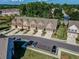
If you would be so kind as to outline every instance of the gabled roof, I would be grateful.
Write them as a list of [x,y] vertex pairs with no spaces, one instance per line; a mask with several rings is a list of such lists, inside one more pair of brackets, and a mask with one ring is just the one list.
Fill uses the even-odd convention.
[[58,21],[58,19],[51,19],[45,18],[33,17],[29,17],[23,16],[19,16],[14,18],[19,20],[20,19],[32,21],[33,20],[42,21],[43,20],[48,21],[49,20]]
[[53,28],[53,24],[51,22],[47,24],[46,28]]
[[79,21],[74,21],[70,20],[69,23],[69,27],[73,25],[75,25],[79,30]]
[[15,17],[16,20],[17,18],[18,23],[20,19],[23,19],[23,21],[29,21],[30,24],[32,21],[35,21],[38,27],[39,27],[39,23],[42,24],[43,29],[44,28],[50,23],[54,24],[53,25],[52,28],[55,29],[56,29],[58,21],[58,19],[52,19],[44,18],[34,17],[29,17],[23,16],[19,17]]
[[78,30],[77,26],[75,25],[73,25],[68,28],[71,29]]

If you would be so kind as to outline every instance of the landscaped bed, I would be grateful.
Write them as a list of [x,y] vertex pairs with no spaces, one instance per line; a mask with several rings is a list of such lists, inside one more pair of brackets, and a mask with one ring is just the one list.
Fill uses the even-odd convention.
[[51,36],[59,39],[66,40],[67,38],[67,26],[66,26],[62,24],[61,24],[58,29],[57,32],[56,32]]
[[63,52],[61,54],[61,59],[79,59],[79,56],[74,55],[69,53]]

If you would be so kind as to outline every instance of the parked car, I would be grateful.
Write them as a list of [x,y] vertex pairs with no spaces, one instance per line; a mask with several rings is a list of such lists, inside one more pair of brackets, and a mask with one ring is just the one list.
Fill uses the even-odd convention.
[[33,47],[36,47],[38,43],[39,42],[34,42],[33,45]]
[[31,40],[32,41],[27,42],[27,45],[31,45],[35,42]]
[[57,46],[54,45],[52,48],[52,52],[55,54],[57,51]]

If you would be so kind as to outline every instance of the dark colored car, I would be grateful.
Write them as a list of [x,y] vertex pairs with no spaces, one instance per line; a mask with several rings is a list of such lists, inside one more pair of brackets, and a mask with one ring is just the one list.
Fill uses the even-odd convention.
[[37,46],[38,42],[34,42],[33,45],[35,48]]
[[27,42],[27,45],[31,45],[35,42],[34,41],[31,41]]
[[52,52],[55,53],[56,53],[57,49],[57,46],[54,45],[52,48]]

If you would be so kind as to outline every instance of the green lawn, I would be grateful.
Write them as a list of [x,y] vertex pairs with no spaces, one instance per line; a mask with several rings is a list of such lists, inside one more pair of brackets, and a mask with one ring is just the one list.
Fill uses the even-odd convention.
[[61,54],[61,59],[79,59],[79,56],[73,55],[69,53],[63,52]]
[[15,56],[16,58],[14,59],[57,59],[57,58],[46,55],[33,51],[28,49],[19,48],[15,50]]
[[11,20],[12,19],[8,16],[0,16],[0,30],[7,29],[5,28],[10,28]]
[[7,24],[0,24],[0,30],[8,28],[9,28],[11,27]]
[[67,38],[67,26],[61,25],[60,25],[56,33],[51,36],[59,39],[66,40]]
[[58,58],[47,56],[49,55],[45,55],[34,51],[27,49],[29,50],[25,51],[25,53],[23,57],[20,59],[56,59]]
[[76,41],[77,44],[79,44],[79,41]]
[[79,44],[79,34],[76,40],[76,43]]

